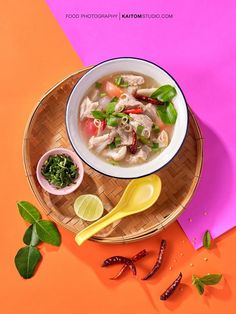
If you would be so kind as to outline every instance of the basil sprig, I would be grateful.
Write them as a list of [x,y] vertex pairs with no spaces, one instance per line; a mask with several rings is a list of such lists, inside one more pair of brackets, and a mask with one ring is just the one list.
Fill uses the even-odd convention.
[[177,112],[175,108],[171,102],[167,102],[169,103],[165,103],[162,105],[160,105],[156,107],[157,113],[162,121],[163,122],[166,124],[175,124],[177,117]]
[[200,295],[202,295],[204,292],[204,286],[207,285],[215,285],[219,283],[222,277],[222,274],[209,274],[202,277],[199,277],[195,275],[192,275],[192,283],[197,289]]
[[151,94],[151,98],[157,99],[158,100],[162,102],[167,102],[171,101],[173,97],[175,97],[177,93],[175,88],[173,86],[169,85],[163,85],[154,92]]
[[203,245],[206,249],[210,249],[211,245],[211,236],[209,231],[208,230],[204,233],[203,240]]
[[17,253],[15,257],[15,265],[18,271],[22,277],[26,279],[31,278],[34,274],[35,270],[37,266],[41,260],[42,256],[39,250],[36,246],[42,241],[48,243],[52,245],[59,246],[61,242],[61,237],[59,232],[57,228],[53,222],[46,220],[42,220],[39,212],[36,207],[29,203],[30,202],[22,201],[17,203],[17,206],[21,215],[23,219],[31,224],[26,231],[23,238],[23,241],[27,246],[20,249]]

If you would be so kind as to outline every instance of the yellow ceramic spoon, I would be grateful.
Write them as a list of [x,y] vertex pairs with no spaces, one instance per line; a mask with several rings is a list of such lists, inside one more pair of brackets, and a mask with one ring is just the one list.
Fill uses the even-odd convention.
[[115,221],[130,215],[142,212],[154,204],[158,198],[160,194],[161,190],[161,180],[157,175],[153,174],[142,178],[131,180],[124,192],[118,204],[106,215],[84,229],[76,235],[75,240],[79,246],[86,240],[107,226]]

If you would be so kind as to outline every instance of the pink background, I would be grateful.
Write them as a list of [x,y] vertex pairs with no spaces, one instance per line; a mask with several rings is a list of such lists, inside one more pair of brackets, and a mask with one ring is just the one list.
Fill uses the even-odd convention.
[[[112,57],[129,56],[141,57],[155,62],[167,70],[179,83],[186,97],[189,104],[198,118],[204,139],[204,164],[202,178],[197,191],[191,203],[178,221],[191,241],[196,238],[194,245],[196,249],[201,246],[203,233],[206,229],[210,230],[213,238],[235,226],[236,215],[235,206],[236,202],[235,183],[236,160],[235,147],[236,134],[235,129],[236,120],[235,99],[236,46],[235,35],[236,26],[235,11],[236,6],[234,1],[167,1],[116,1],[88,0],[81,2],[70,0],[65,1],[47,0],[48,4],[72,45],[85,65],[91,65]],[[128,19],[124,20],[76,19],[65,19],[65,13],[168,13],[173,14],[173,19]]]

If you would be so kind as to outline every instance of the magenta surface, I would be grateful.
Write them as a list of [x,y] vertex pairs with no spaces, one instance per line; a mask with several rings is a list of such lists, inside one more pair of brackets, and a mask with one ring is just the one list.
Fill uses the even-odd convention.
[[[236,63],[235,59],[236,51],[235,31],[236,27],[235,11],[236,5],[234,1],[158,1],[154,0],[118,1],[87,0],[79,3],[75,0],[60,1],[56,0],[46,0],[49,6],[74,48],[85,65],[91,65],[113,57],[130,56],[145,58],[156,63],[166,69],[180,84],[189,104],[198,118],[204,139],[204,154],[205,158],[201,182],[189,206],[180,218],[179,222],[190,240],[195,239],[194,243],[195,249],[202,245],[202,236],[205,230],[209,229],[213,237],[217,237],[234,226],[236,221],[236,186],[235,182],[236,162],[236,129],[235,83]],[[131,13],[172,14],[173,18],[147,19],[80,19],[67,19],[65,14],[98,14],[96,13],[125,14]]]

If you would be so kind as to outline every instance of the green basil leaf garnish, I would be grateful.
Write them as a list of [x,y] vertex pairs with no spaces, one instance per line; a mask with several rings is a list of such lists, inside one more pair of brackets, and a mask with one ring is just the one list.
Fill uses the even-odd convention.
[[102,111],[94,110],[96,111],[92,111],[91,113],[95,119],[104,120],[106,116]]
[[163,123],[168,124],[175,124],[177,117],[177,112],[172,103],[165,103],[167,104],[159,105],[156,109],[158,114]]
[[21,215],[23,219],[32,224],[33,223],[41,218],[41,216],[38,210],[30,203],[26,201],[19,201],[21,202],[17,202],[17,206],[19,210],[20,214]]
[[204,233],[203,240],[203,245],[206,249],[210,249],[211,243],[211,236],[209,231],[208,230]]
[[53,222],[46,220],[39,220],[36,224],[36,231],[38,236],[41,241],[48,243],[55,246],[59,246],[61,242],[61,237],[59,232],[56,226]]
[[20,249],[17,253],[15,257],[15,264],[18,271],[23,278],[27,279],[32,277],[34,273],[36,268],[42,257],[40,252],[37,247],[32,246],[28,246]]
[[169,85],[163,85],[154,92],[151,96],[151,98],[153,98],[157,99],[162,102],[167,102],[171,101],[174,96],[176,96],[177,93],[175,88],[173,86]]
[[200,295],[202,295],[204,292],[204,285],[199,279],[197,276],[193,275],[192,278],[192,283],[197,289]]
[[33,224],[29,226],[27,230],[26,230],[23,238],[23,242],[27,245],[36,246],[40,243],[40,240],[37,234],[36,230],[36,226],[37,225]]
[[222,274],[210,274],[205,276],[204,276],[200,278],[200,281],[205,285],[215,285],[219,283],[222,277]]

